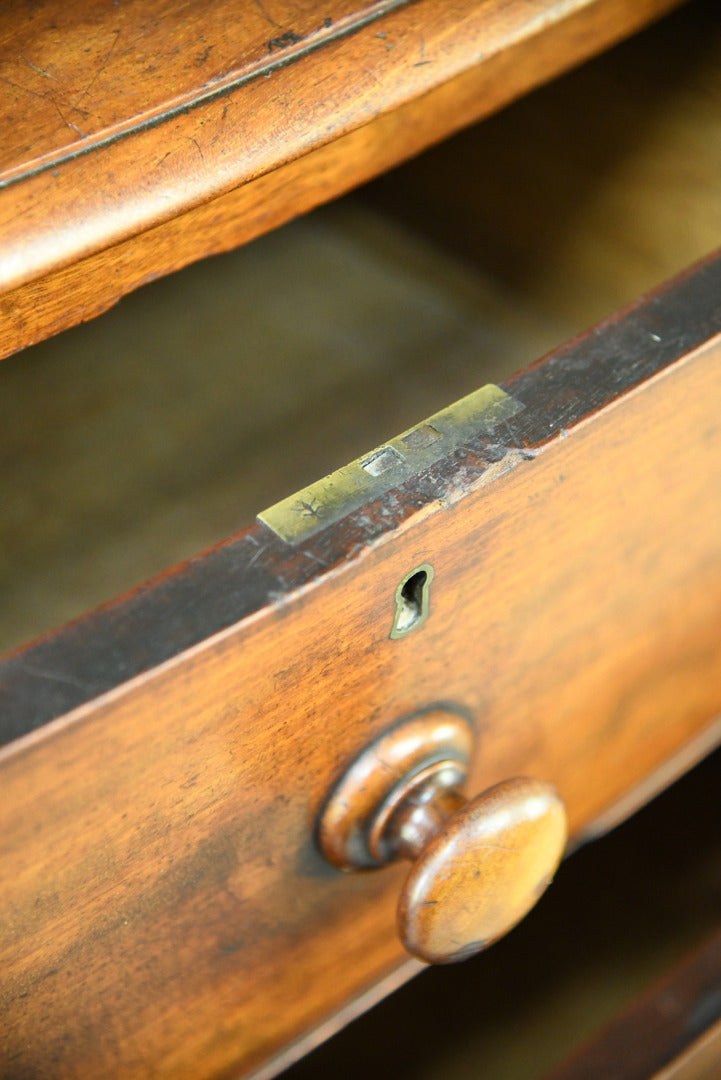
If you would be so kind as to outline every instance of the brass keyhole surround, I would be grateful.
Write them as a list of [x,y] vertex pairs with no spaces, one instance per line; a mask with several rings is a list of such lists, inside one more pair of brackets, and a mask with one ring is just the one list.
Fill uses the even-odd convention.
[[423,624],[430,614],[430,588],[434,575],[433,567],[425,562],[405,575],[397,587],[395,593],[395,612],[393,626],[390,633],[392,639],[402,638]]

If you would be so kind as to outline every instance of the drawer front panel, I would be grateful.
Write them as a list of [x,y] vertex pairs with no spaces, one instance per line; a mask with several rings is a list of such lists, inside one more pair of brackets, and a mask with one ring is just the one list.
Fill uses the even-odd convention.
[[[716,262],[563,350],[505,386],[522,411],[294,548],[261,524],[232,543],[261,574],[234,621],[216,622],[233,582],[211,574],[217,552],[8,661],[2,667],[6,694],[27,733],[6,745],[0,764],[3,928],[1,936],[3,1061],[7,1076],[204,1076],[248,1074],[381,980],[410,973],[394,930],[398,870],[347,876],[326,865],[315,843],[316,818],[333,783],[366,742],[403,717],[441,703],[469,716],[478,730],[479,749],[468,787],[471,794],[512,775],[531,774],[558,786],[577,840],[601,813],[695,738],[714,741],[713,717],[721,711],[721,432],[717,405],[721,374]],[[428,618],[407,636],[391,638],[397,585],[420,564],[433,567]],[[105,643],[128,678],[94,696],[82,668],[53,668],[64,649],[93,662]],[[69,696],[45,697],[34,722],[23,711],[28,689],[55,681]]]

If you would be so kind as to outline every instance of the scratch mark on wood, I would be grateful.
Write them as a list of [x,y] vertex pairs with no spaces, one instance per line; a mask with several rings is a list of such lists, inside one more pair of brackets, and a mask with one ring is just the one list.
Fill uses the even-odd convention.
[[374,86],[381,87],[382,85],[377,73],[373,68],[369,67],[365,67],[363,70],[365,74],[369,76],[373,82]]
[[99,77],[103,74],[107,67],[113,52],[117,46],[121,32],[120,27],[113,31],[115,36],[113,42],[107,52],[102,62],[100,67],[75,102],[72,108],[77,108],[80,102],[89,92]]
[[63,123],[64,124],[69,127],[82,138],[86,138],[86,134],[74,123],[67,118],[62,111],[55,98],[51,95],[49,99],[54,107]]
[[323,567],[328,567],[329,564],[318,556],[312,552],[303,550],[303,554],[319,565]]
[[264,0],[254,0],[256,7],[265,20],[271,25],[279,28],[280,24],[276,22],[268,12],[263,1]]
[[197,149],[200,156],[201,160],[205,163],[204,155],[199,143],[195,137],[187,137],[187,140],[193,143]]
[[28,58],[21,54],[20,55],[21,59],[34,71],[45,78],[58,81],[55,76],[45,70],[40,68],[31,62]]
[[0,81],[1,81],[17,90],[27,93],[42,100],[46,100],[47,96],[47,92],[43,93],[40,93],[26,86],[24,86],[13,81],[4,76],[0,76]]
[[256,562],[264,552],[266,550],[264,546],[259,546],[255,554],[251,558],[248,562],[248,569],[256,563]]
[[19,665],[20,669],[28,674],[47,680],[74,686],[89,692],[94,692],[94,688],[89,684],[73,677],[42,669],[34,666],[26,661],[22,661]]
[[421,37],[420,52],[420,57],[419,61],[413,64],[413,67],[417,67],[426,66],[432,62],[425,58],[425,39]]

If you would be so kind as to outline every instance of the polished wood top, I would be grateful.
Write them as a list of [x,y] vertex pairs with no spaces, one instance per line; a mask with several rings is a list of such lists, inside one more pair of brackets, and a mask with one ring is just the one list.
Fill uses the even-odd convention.
[[[335,0],[332,5],[284,0],[221,0],[217,3],[100,4],[89,0],[70,6],[47,2],[15,4],[3,27],[0,126],[5,133],[0,179],[0,293],[4,293],[0,356],[98,313],[144,281],[212,252],[228,249],[356,185],[612,43],[675,6],[678,0],[512,0],[423,0],[410,4],[397,0]],[[81,260],[84,264],[71,283],[67,276]]]

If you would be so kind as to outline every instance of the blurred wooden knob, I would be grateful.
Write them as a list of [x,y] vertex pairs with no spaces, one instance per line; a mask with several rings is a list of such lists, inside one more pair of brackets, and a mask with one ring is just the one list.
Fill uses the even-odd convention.
[[320,846],[331,862],[344,869],[378,866],[403,856],[414,861],[398,902],[398,927],[401,940],[410,953],[429,963],[446,963],[470,957],[503,935],[525,916],[549,884],[564,852],[567,834],[566,817],[562,801],[552,785],[531,778],[510,778],[467,802],[459,788],[466,776],[473,744],[472,728],[464,718],[439,709],[409,720],[384,735],[358,757],[331,794],[320,819],[319,832]]

